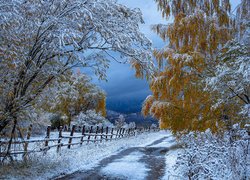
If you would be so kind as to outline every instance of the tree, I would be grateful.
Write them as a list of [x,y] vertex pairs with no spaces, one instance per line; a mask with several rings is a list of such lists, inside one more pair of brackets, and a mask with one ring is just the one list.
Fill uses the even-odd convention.
[[250,117],[250,68],[250,49],[249,51],[250,39],[250,2],[246,0],[243,0],[237,9],[236,18],[236,28],[237,30],[233,40],[229,41],[220,51],[218,55],[218,62],[212,75],[206,79],[207,85],[208,90],[215,92],[219,92],[220,96],[217,98],[216,102],[217,104],[228,103],[236,103],[241,109],[241,114],[248,118]]
[[[44,90],[50,84],[58,78],[65,76],[70,69],[77,67],[88,68],[95,72],[101,79],[105,79],[105,71],[109,65],[109,60],[113,59],[117,60],[117,55],[121,56],[124,63],[130,62],[139,69],[144,69],[146,74],[152,71],[149,51],[151,44],[149,40],[139,31],[139,24],[143,22],[141,12],[137,9],[130,9],[111,0],[67,0],[63,1],[59,0],[48,1],[38,0],[0,0],[0,88],[0,132],[8,125],[12,123],[16,124],[21,113],[25,113],[27,108],[33,105],[34,100],[36,100]],[[117,53],[113,56],[110,52]]]
[[126,125],[125,118],[123,115],[119,115],[118,119],[115,121],[115,125],[118,129],[121,128]]
[[[206,0],[208,1],[199,0],[195,1],[191,0],[155,0],[164,17],[168,19],[171,15],[175,21],[167,25],[155,25],[153,28],[163,40],[168,40],[169,44],[161,50],[155,50],[154,55],[158,62],[158,67],[159,71],[151,82],[150,86],[152,93],[144,102],[143,115],[151,115],[159,119],[161,128],[169,128],[176,132],[186,133],[190,131],[203,130],[210,128],[214,131],[224,126],[224,113],[227,105],[221,103],[220,107],[215,107],[214,104],[216,94],[203,90],[206,87],[205,78],[210,75],[217,63],[217,56],[222,47],[233,37],[236,30],[235,18],[230,16],[231,8],[229,0]],[[234,110],[227,115],[227,117],[233,118]]]
[[41,108],[46,111],[54,113],[58,113],[67,117],[68,122],[69,124],[73,116],[77,116],[80,112],[84,113],[88,110],[93,110],[94,108],[97,113],[101,113],[102,117],[106,115],[106,97],[105,93],[100,88],[95,85],[91,83],[91,79],[86,75],[79,72],[77,73],[69,73],[68,76],[62,78],[49,86],[44,92],[38,99],[36,104],[41,104],[36,107]]
[[87,110],[85,113],[81,112],[80,112],[78,116],[76,116],[75,120],[72,122],[75,123],[80,126],[84,126],[82,125],[89,126],[94,125],[105,126],[112,127],[113,125],[99,113],[94,110]]
[[250,116],[250,57],[249,48],[245,45],[234,40],[227,43],[221,51],[222,52],[219,57],[220,61],[216,68],[214,76],[207,78],[208,89],[218,93],[221,95],[217,99],[216,103],[219,105],[223,103],[228,103],[232,102],[238,104],[241,108],[242,114],[249,118]]

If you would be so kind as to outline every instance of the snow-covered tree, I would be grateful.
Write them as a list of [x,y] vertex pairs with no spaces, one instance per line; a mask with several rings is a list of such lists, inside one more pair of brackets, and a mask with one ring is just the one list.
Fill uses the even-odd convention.
[[[216,74],[214,81],[220,82],[217,76],[221,76],[227,65],[217,66],[221,59],[225,59],[230,53],[227,49],[228,43],[237,36],[241,37],[247,42],[244,31],[247,31],[247,22],[249,18],[249,1],[242,0],[238,8],[236,16],[231,14],[231,5],[229,0],[177,0],[155,0],[158,3],[159,9],[166,18],[172,17],[174,19],[167,25],[157,24],[153,28],[159,36],[168,43],[166,47],[160,50],[155,50],[154,54],[158,63],[158,67],[159,71],[150,83],[152,94],[146,99],[142,110],[144,115],[151,115],[160,120],[160,128],[170,128],[175,132],[203,131],[209,128],[214,132],[225,127],[225,119],[229,119],[235,121],[239,121],[238,115],[239,113],[237,104],[224,102],[215,106],[215,104],[221,98],[220,91],[207,90],[207,77]],[[237,59],[232,60],[233,65],[228,68],[239,68],[237,77],[233,77],[233,71],[231,78],[239,82],[235,84],[240,86],[240,92],[245,88],[244,94],[249,94],[249,87],[242,87],[241,82],[246,81],[247,75],[246,71],[249,71],[249,48],[247,53],[244,48],[240,51],[246,54],[239,54]],[[241,94],[246,99],[250,96]],[[228,99],[231,97],[227,93]]]
[[221,95],[217,99],[217,105],[231,102],[236,103],[242,107],[242,113],[248,117],[250,117],[250,56],[249,47],[234,40],[227,43],[222,50],[222,52],[219,57],[220,62],[216,67],[214,76],[207,78],[207,83],[209,87],[208,89],[213,90],[215,93],[216,91]]
[[92,83],[90,78],[86,75],[79,72],[75,73],[70,74],[70,72],[67,77],[61,79],[50,85],[38,99],[38,101],[43,102],[41,108],[42,108],[50,112],[59,113],[67,116],[68,122],[70,122],[72,117],[77,115],[81,112],[86,112],[87,110],[91,110],[95,109],[98,113],[100,112],[104,117],[106,114],[106,96],[104,92],[98,87]]
[[121,113],[118,118],[115,122],[115,125],[118,129],[124,127],[126,125],[125,118]]
[[128,124],[128,128],[132,128],[132,129],[136,127],[136,123],[135,122],[131,122]]
[[159,127],[157,126],[159,125],[157,125],[153,123],[154,124],[151,124],[150,128],[154,129]]
[[135,122],[126,123],[126,121],[123,125],[124,126],[120,126],[123,128],[128,129],[132,128],[130,129],[134,129],[136,126]]
[[242,0],[241,4],[237,7],[236,20],[236,32],[233,40],[229,41],[221,50],[218,55],[218,63],[215,67],[215,69],[212,76],[211,76],[206,79],[209,91],[218,92],[219,96],[216,100],[215,106],[219,105],[223,103],[234,103],[241,107],[241,112],[245,117],[250,118],[250,52],[249,47],[250,43],[250,2],[246,0]]
[[111,124],[113,123],[111,123],[99,113],[94,110],[88,110],[85,112],[80,112],[80,114],[79,115],[75,117],[75,119],[72,123],[77,125],[80,126],[84,126],[82,125],[89,126],[94,125],[110,127],[114,126]]
[[[143,69],[146,74],[150,73],[152,65],[149,51],[151,43],[139,30],[139,24],[143,23],[141,11],[137,9],[130,9],[120,4],[113,0],[55,0],[51,1],[37,0],[0,0],[0,102],[0,132],[8,125],[12,123],[16,124],[19,113],[24,112],[27,107],[31,106],[34,100],[43,92],[46,87],[59,77],[66,74],[67,71],[75,67],[89,68],[102,79],[105,79],[105,75],[106,70],[109,66],[109,59],[120,60],[125,63],[130,61],[136,69]],[[119,56],[123,58],[115,58]]]
[[170,128],[175,132],[186,132],[194,130],[205,130],[209,127],[219,128],[220,124],[217,120],[220,116],[220,112],[216,109],[211,109],[213,102],[210,93],[203,90],[205,84],[203,80],[208,69],[216,64],[215,57],[220,48],[230,39],[233,32],[233,22],[230,16],[230,12],[231,6],[229,1],[221,0],[206,0],[208,1],[198,0],[195,1],[191,0],[156,0],[159,8],[165,18],[173,17],[173,20],[167,25],[159,24],[154,26],[153,28],[161,38],[167,42],[166,47],[159,50],[154,51],[155,58],[158,62],[159,71],[151,82],[150,86],[152,93],[145,101],[143,111],[143,115],[151,115],[158,119],[161,128]]

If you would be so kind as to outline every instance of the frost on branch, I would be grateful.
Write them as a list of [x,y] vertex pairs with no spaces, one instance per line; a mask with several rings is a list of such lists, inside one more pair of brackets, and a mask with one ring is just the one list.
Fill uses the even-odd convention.
[[182,142],[186,145],[182,154],[179,154],[175,167],[179,170],[181,177],[197,180],[195,179],[231,179],[229,180],[238,179],[247,179],[250,177],[249,170],[249,165],[248,161],[250,157],[248,152],[249,150],[249,136],[245,130],[241,130],[236,127],[240,127],[236,125],[233,131],[224,134],[220,137],[214,135],[208,130],[204,133],[191,133],[182,138]]
[[114,59],[117,60],[117,55],[121,56],[122,62],[128,62],[132,61],[148,74],[152,73],[152,64],[150,58],[150,53],[151,43],[139,30],[139,24],[143,22],[141,12],[137,9],[130,9],[112,0],[55,0],[51,1],[35,0],[0,0],[0,97],[0,121],[0,131],[4,128],[22,111],[31,106],[33,101],[41,94],[46,87],[59,77],[66,75],[69,70],[75,67],[89,68],[101,79],[106,79],[106,70],[109,66],[109,61]]
[[236,30],[234,38],[226,43],[220,51],[218,55],[218,64],[215,66],[213,75],[207,78],[206,80],[208,87],[206,88],[215,92],[219,92],[220,95],[216,102],[215,106],[224,103],[233,103],[238,105],[241,109],[241,113],[245,117],[249,119],[250,115],[250,111],[249,107],[250,101],[250,55],[249,47],[250,37],[250,18],[249,20],[250,12],[250,2],[246,0],[242,0],[240,5],[237,7],[236,18]]
[[207,83],[210,88],[211,89],[220,93],[221,97],[217,100],[217,104],[223,103],[234,100],[238,104],[242,107],[242,113],[250,118],[249,103],[250,105],[250,57],[249,48],[245,45],[240,43],[234,40],[227,43],[222,50],[222,52],[219,57],[220,62],[216,67],[215,73],[213,77],[206,79]]

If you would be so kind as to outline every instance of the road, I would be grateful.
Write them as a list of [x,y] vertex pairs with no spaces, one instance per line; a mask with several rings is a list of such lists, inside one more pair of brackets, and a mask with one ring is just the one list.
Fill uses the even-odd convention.
[[111,156],[104,159],[100,161],[99,165],[92,169],[87,171],[78,171],[72,174],[64,176],[65,177],[56,178],[56,180],[107,180],[118,180],[133,179],[138,180],[143,179],[154,180],[161,179],[164,177],[166,170],[166,161],[165,154],[169,151],[179,147],[176,145],[174,137],[172,135],[168,135],[156,141],[151,144],[144,147],[136,147],[130,148],[123,150],[117,154]]

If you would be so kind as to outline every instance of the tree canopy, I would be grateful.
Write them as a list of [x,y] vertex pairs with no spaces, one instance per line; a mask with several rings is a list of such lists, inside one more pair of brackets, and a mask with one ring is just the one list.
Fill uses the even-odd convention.
[[37,0],[0,0],[0,102],[0,132],[18,116],[26,111],[27,107],[32,106],[32,102],[37,99],[48,85],[59,78],[66,75],[68,71],[76,67],[87,68],[91,70],[101,79],[106,79],[106,70],[109,66],[110,60],[118,60],[117,55],[121,57],[123,63],[129,63],[136,64],[136,67],[141,69],[147,74],[151,73],[152,69],[152,63],[150,59],[150,53],[151,43],[139,30],[139,24],[143,22],[142,15],[139,9],[130,9],[112,0],[55,0],[51,1]]
[[[220,91],[214,91],[214,88],[219,86],[214,84],[209,87],[207,81],[216,74],[216,78],[220,76],[217,65],[223,61],[220,55],[225,53],[226,43],[238,36],[242,37],[247,28],[245,21],[242,21],[249,12],[249,3],[243,0],[237,11],[237,16],[231,14],[231,5],[229,0],[209,0],[205,1],[201,0],[156,0],[159,9],[164,17],[168,19],[173,17],[173,21],[167,25],[159,24],[154,26],[153,29],[160,37],[168,43],[163,49],[154,51],[154,55],[158,63],[158,72],[150,83],[150,87],[153,94],[146,99],[142,110],[144,115],[152,115],[159,119],[161,128],[169,128],[176,132],[186,133],[190,131],[205,130],[209,128],[214,131],[221,129],[226,125],[229,118],[231,122],[236,122],[235,118],[238,114],[239,104],[229,101],[215,104],[222,95]],[[244,67],[248,67],[249,62],[246,58],[244,61]],[[241,68],[241,74],[245,72],[246,68]],[[234,66],[238,66],[241,61],[237,61]],[[241,80],[248,77],[241,75]],[[250,57],[248,52],[246,56]]]

